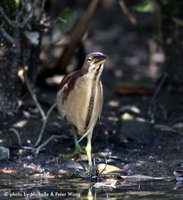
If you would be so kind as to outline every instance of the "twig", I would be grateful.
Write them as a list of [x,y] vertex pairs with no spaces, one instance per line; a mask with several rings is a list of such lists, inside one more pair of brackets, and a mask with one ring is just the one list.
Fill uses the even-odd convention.
[[162,1],[160,0],[156,0],[156,1],[159,5],[161,9],[163,14],[171,20],[171,21],[180,26],[183,26],[183,20],[181,18],[173,17],[170,13],[165,7]]
[[180,26],[183,26],[183,20],[179,18],[175,17],[171,17],[171,20],[175,23]]
[[32,10],[25,18],[25,20],[21,23],[19,25],[20,28],[26,27],[25,26],[31,19],[33,17],[34,11]]
[[161,109],[165,120],[167,120],[167,112],[163,105],[162,104],[158,104],[159,108]]
[[34,12],[34,10],[31,10],[27,16],[25,16],[24,21],[18,24],[19,28],[21,28],[25,27],[26,24],[32,19]]
[[17,12],[16,19],[15,20],[18,25],[19,21],[19,20],[21,16],[22,15],[25,8],[25,4],[26,5],[24,1],[20,0],[21,5],[21,9]]
[[4,18],[7,23],[12,27],[15,27],[15,25],[12,20],[10,20],[6,14],[4,12],[1,6],[0,7],[0,13]]
[[122,10],[127,17],[130,22],[134,25],[137,26],[137,20],[136,19],[129,10],[126,5],[124,1],[125,0],[119,0],[119,4]]
[[56,138],[60,138],[64,136],[62,135],[53,135],[50,137],[43,143],[39,146],[38,147],[36,150],[35,155],[36,157],[37,155],[41,149],[45,146],[52,140]]
[[31,95],[31,96],[35,103],[37,107],[40,112],[40,113],[42,117],[44,121],[46,117],[44,111],[39,103],[37,99],[37,97],[33,91],[30,84],[27,76],[26,71],[24,71],[24,77],[26,85],[28,90]]
[[[36,17],[37,22],[40,23],[41,19],[42,19],[42,15],[44,10],[45,2],[47,0],[42,0],[42,3],[40,0],[41,5],[39,7],[39,12],[37,16]],[[45,22],[44,21],[44,23],[45,23]]]
[[163,46],[163,45],[162,41],[158,38],[154,36],[149,36],[150,35],[145,32],[143,27],[139,25],[138,21],[136,19],[131,12],[130,12],[125,3],[124,0],[119,0],[119,4],[123,12],[127,17],[131,24],[134,25],[137,29],[143,33],[144,33],[153,39],[155,42],[161,46]]
[[[153,97],[152,97],[149,105],[148,114],[151,118],[152,123],[154,120],[154,114],[152,113],[155,113],[156,107],[155,103],[156,105],[156,100],[155,100],[161,89],[168,75],[165,73],[160,82],[153,95]],[[152,111],[153,110],[155,111]]]
[[39,135],[39,136],[35,144],[35,146],[38,146],[41,141],[43,134],[43,133],[45,129],[46,124],[49,117],[49,116],[55,107],[56,105],[56,103],[54,103],[49,109],[47,113],[44,121],[40,132]]
[[153,104],[152,103],[155,99],[159,92],[164,82],[168,75],[165,73],[160,82],[154,94],[153,95],[152,100],[151,98],[151,103],[149,104]]
[[40,10],[40,16],[42,13],[45,5],[45,1],[47,0],[42,0],[42,2]]
[[2,35],[2,36],[8,43],[15,44],[16,43],[14,38],[7,33],[4,28],[0,27],[0,35]]
[[32,6],[31,10],[27,15],[26,17],[25,15],[23,22],[22,22],[18,24],[19,28],[21,28],[25,27],[27,23],[31,20],[34,14],[35,9],[37,6],[39,1],[38,0],[34,0],[33,7]]
[[22,146],[22,143],[21,138],[19,133],[16,129],[12,128],[11,128],[8,130],[12,132],[16,135],[18,142],[19,146],[23,147]]
[[102,174],[104,172],[107,166],[107,159],[105,159],[105,165],[101,172],[99,173]]

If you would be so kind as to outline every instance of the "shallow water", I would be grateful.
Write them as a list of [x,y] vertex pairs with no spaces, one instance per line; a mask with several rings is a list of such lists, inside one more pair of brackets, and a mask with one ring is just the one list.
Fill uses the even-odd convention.
[[29,199],[91,199],[133,199],[131,200],[144,199],[150,200],[159,199],[183,199],[183,192],[181,189],[181,184],[178,184],[174,181],[156,181],[132,182],[118,181],[116,184],[116,188],[109,187],[105,187],[97,188],[93,187],[95,183],[88,181],[80,179],[72,179],[68,180],[56,179],[33,179],[35,180],[21,179],[17,180],[13,179],[2,179],[0,182],[0,199],[17,199],[21,200],[24,199],[28,200]]

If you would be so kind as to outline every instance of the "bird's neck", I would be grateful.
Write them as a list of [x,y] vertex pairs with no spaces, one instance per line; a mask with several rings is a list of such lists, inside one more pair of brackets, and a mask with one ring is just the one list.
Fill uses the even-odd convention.
[[81,76],[85,76],[86,77],[93,82],[97,82],[96,83],[100,81],[100,77],[102,73],[103,69],[103,65],[105,64],[101,64],[100,67],[96,68],[98,69],[93,70],[89,68],[87,71],[83,71],[82,69],[81,74]]

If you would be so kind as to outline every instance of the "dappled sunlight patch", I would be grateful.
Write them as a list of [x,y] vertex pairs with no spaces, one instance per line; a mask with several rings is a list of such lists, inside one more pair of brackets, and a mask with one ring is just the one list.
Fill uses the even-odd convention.
[[128,113],[126,113],[121,116],[122,120],[133,120],[135,118],[133,116]]
[[143,166],[146,162],[143,160],[139,160],[136,164],[136,166],[141,167],[139,166]]
[[110,122],[111,121],[117,122],[119,120],[118,117],[110,116],[107,118]]
[[6,141],[4,139],[0,139],[0,143],[4,144],[3,143]]
[[140,60],[139,56],[136,56],[132,57],[126,57],[124,58],[124,62],[125,64],[134,66],[139,65],[140,61]]
[[[55,121],[56,122],[52,122],[52,125],[59,128],[61,127],[60,123]],[[60,116],[59,115],[59,117],[60,117]]]
[[61,80],[62,80],[63,76],[59,75],[55,75],[55,76],[47,78],[46,81],[46,83],[51,84],[60,84]]
[[67,175],[68,174],[68,170],[63,169],[59,169],[58,172],[59,174],[63,174]]
[[139,117],[137,117],[136,120],[140,122],[144,122],[145,124],[146,120],[146,119]]
[[124,74],[122,70],[118,69],[117,68],[114,72],[115,76],[118,78],[122,78]]
[[109,148],[105,148],[104,151],[100,151],[100,155],[102,155],[104,157],[110,156],[112,153],[112,152]]
[[13,124],[13,127],[17,128],[21,128],[27,125],[28,121],[27,123],[27,120],[23,120],[19,121]]
[[139,114],[141,112],[139,108],[134,105],[126,105],[124,106],[120,109],[121,114],[122,113],[127,112],[133,112],[137,114]]
[[118,107],[120,105],[119,101],[114,100],[110,100],[110,102],[109,100],[107,104],[112,107]]

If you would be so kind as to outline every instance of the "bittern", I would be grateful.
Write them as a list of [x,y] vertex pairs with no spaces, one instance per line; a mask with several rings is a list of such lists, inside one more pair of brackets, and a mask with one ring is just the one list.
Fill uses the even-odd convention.
[[[102,73],[104,65],[106,58],[106,56],[99,52],[95,52],[87,55],[81,70],[76,71],[69,74],[64,77],[61,82],[59,88],[57,95],[57,104],[58,110],[62,117],[66,117],[66,120],[76,128],[79,135],[83,135],[83,137],[87,136],[87,144],[85,149],[87,154],[89,167],[88,170],[91,171],[93,166],[92,164],[91,149],[91,142],[93,130],[102,110],[103,100],[103,89],[100,77]],[[75,140],[75,144],[76,148],[79,146],[78,141]]]

